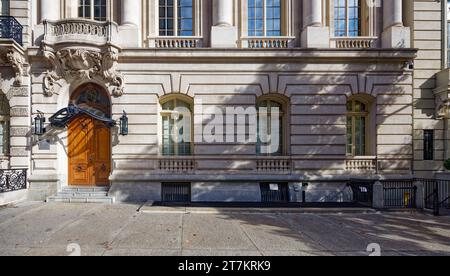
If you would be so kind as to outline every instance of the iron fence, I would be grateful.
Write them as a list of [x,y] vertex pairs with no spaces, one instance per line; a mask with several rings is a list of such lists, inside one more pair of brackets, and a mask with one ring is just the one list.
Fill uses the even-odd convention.
[[416,208],[416,200],[417,188],[414,183],[414,180],[388,180],[386,181],[382,181],[383,186],[384,200],[384,207],[389,208]]
[[0,170],[0,193],[3,193],[15,191],[22,190],[27,188],[27,171],[28,170],[25,169],[21,170]]
[[289,202],[289,188],[287,183],[278,183],[274,184],[268,183],[262,183],[260,184],[261,196],[261,201],[264,203],[285,203]]
[[12,39],[16,41],[18,44],[23,45],[23,27],[17,20],[17,19],[11,16],[0,16],[0,38]]

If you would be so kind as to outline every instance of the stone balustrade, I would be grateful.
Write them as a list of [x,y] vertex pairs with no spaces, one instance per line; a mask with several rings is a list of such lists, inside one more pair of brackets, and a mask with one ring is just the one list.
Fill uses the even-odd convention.
[[377,162],[377,158],[375,157],[353,157],[355,158],[350,158],[346,160],[345,166],[346,171],[358,173],[359,172],[367,172],[376,173],[378,169]]
[[288,157],[274,157],[272,158],[258,158],[256,161],[256,169],[258,172],[265,173],[290,173],[292,170],[292,162],[290,158]]
[[170,157],[166,157],[159,160],[158,161],[158,171],[166,173],[188,173],[193,172],[196,168],[196,163],[194,159],[192,158]]
[[294,37],[245,37],[241,39],[241,47],[243,48],[256,49],[282,49],[291,48],[293,47],[293,43],[295,39]]
[[331,46],[338,49],[362,49],[375,48],[377,39],[376,37],[333,37],[335,38],[331,38]]
[[176,37],[167,37],[149,38],[149,45],[150,47],[159,48],[198,48],[202,47],[203,43],[203,41],[202,37],[183,37],[180,36]]

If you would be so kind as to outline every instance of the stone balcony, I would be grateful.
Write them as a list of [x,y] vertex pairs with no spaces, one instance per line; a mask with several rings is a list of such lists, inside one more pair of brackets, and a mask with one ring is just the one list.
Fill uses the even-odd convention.
[[57,45],[58,44],[72,44],[76,45],[81,44],[89,44],[99,46],[107,44],[115,44],[118,42],[119,34],[119,28],[116,23],[108,21],[102,22],[92,20],[78,19],[67,19],[56,21],[44,21],[44,42],[47,44]]

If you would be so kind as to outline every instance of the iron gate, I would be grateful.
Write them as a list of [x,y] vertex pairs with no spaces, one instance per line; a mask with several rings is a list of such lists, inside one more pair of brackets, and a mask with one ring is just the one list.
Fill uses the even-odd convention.
[[425,179],[420,181],[424,182],[423,183],[425,192],[425,208],[433,211],[434,215],[439,216],[441,208],[450,209],[450,180],[443,180]]
[[354,202],[368,207],[372,207],[373,205],[373,189],[374,181],[362,180],[352,180],[348,183],[351,188],[353,193],[353,200]]
[[414,184],[414,180],[394,180],[392,181],[382,181],[383,186],[384,198],[384,206],[388,208],[416,208],[416,200],[417,188]]
[[172,203],[187,203],[191,202],[191,184],[189,183],[163,183],[162,186],[162,200],[163,202]]
[[261,199],[263,203],[285,203],[289,202],[289,188],[287,183],[261,183],[260,185],[261,195]]

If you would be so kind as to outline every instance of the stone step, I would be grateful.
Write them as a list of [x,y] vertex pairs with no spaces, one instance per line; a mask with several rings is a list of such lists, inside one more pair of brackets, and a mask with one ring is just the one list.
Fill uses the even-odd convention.
[[73,186],[69,187],[66,187],[61,190],[64,192],[107,192],[109,191],[109,187],[80,187]]
[[58,196],[53,196],[55,197],[51,197],[47,198],[47,202],[68,203],[88,203],[109,204],[114,204],[115,200],[114,197],[103,197],[99,198],[85,197],[71,197],[67,198]]
[[89,198],[97,198],[108,197],[108,194],[105,192],[60,192],[62,193],[58,193],[57,196],[67,198],[73,197],[80,198],[84,198],[82,197]]

